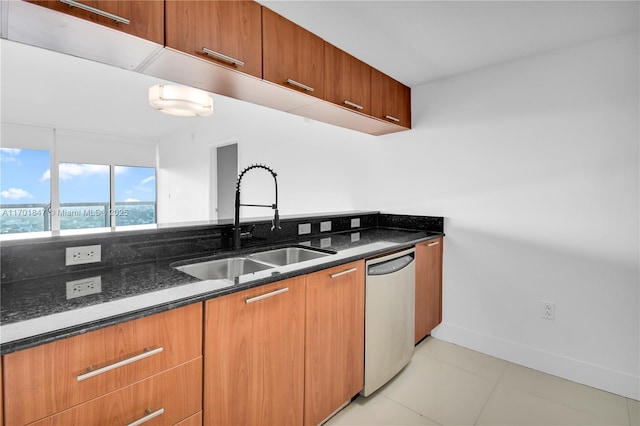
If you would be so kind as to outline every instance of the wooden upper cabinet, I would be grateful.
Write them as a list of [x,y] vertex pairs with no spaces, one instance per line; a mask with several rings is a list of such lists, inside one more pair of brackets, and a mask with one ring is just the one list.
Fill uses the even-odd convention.
[[411,107],[410,88],[395,80],[383,73],[373,68],[371,70],[371,115],[377,118],[394,123],[405,128],[411,128]]
[[262,77],[262,31],[261,6],[253,1],[196,1],[166,0],[166,46],[196,56],[210,60],[214,62],[260,78]]
[[441,322],[442,316],[442,268],[443,246],[443,238],[439,238],[415,245],[416,253],[416,279],[415,302],[415,343],[430,335],[432,330]]
[[324,60],[324,51],[325,43],[321,38],[268,9],[264,7],[262,9],[263,27],[263,78],[268,81],[294,89],[298,90],[320,99],[324,98],[323,82]]
[[58,0],[28,0],[29,2],[70,15],[74,16],[161,44],[164,44],[164,0],[132,0],[124,1],[102,0],[80,0],[72,2],[77,6],[71,6]]
[[371,67],[365,63],[332,45],[325,42],[324,55],[324,90],[325,94],[324,99],[328,101],[365,114],[370,114],[371,96]]

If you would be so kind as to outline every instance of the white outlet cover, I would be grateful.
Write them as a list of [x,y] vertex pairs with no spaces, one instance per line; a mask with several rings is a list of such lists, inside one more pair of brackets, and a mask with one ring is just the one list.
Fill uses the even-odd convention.
[[547,301],[541,301],[541,318],[550,320],[554,320],[555,316],[555,303]]
[[325,221],[320,223],[320,232],[327,232],[331,231],[332,225],[331,221]]
[[71,281],[66,282],[66,295],[67,299],[71,299],[85,296],[87,295],[101,293],[101,276],[97,276],[89,278]]
[[360,226],[360,218],[352,218],[351,221],[351,228],[361,227]]
[[92,263],[97,263],[101,262],[101,245],[92,245],[90,246],[67,247],[65,251],[65,266],[85,264]]
[[299,224],[298,227],[298,235],[310,234],[311,232],[311,223],[305,223],[303,224]]

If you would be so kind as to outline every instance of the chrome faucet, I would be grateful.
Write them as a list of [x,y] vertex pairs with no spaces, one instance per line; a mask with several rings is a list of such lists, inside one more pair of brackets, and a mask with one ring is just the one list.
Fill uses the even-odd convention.
[[[268,166],[260,164],[255,164],[245,168],[239,175],[236,185],[235,200],[235,208],[233,245],[233,249],[236,250],[240,249],[241,245],[240,216],[240,206],[261,207],[266,207],[271,208],[275,211],[271,229],[272,231],[281,229],[278,208],[278,199],[277,174]],[[240,204],[240,191],[241,181],[245,174],[252,169],[263,169],[270,172],[274,180],[275,188],[275,203],[270,205],[256,204]]]

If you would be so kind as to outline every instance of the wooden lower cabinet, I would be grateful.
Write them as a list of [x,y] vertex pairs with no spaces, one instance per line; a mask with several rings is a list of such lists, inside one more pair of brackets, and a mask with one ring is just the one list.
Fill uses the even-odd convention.
[[304,425],[315,425],[322,422],[361,390],[364,385],[364,278],[365,266],[364,261],[358,261],[307,275],[306,288],[305,380],[305,408]]
[[258,426],[263,425],[301,425],[303,420],[305,303],[305,277],[301,276],[210,300],[205,303],[204,424],[208,426],[219,425],[231,426],[238,425]]
[[127,425],[144,419],[148,419],[144,424],[149,426],[156,425],[173,425],[187,418],[201,410],[202,394],[201,378],[202,374],[202,357],[149,378],[31,424],[37,426],[102,425],[106,426],[115,425]]
[[[108,327],[91,332],[8,354],[4,356],[4,405],[6,426],[23,425],[55,414],[202,356],[202,302]],[[74,424],[92,424],[86,421]],[[95,414],[105,414],[99,411]]]
[[202,416],[202,411],[199,411],[199,412],[180,422],[175,425],[176,426],[202,426],[203,424],[202,420],[203,414]]
[[4,415],[3,411],[4,401],[4,395],[2,368],[2,358],[0,358],[0,426],[4,426]]
[[443,238],[433,239],[416,245],[416,266],[415,319],[415,342],[418,342],[431,333],[431,331],[442,321],[442,270]]

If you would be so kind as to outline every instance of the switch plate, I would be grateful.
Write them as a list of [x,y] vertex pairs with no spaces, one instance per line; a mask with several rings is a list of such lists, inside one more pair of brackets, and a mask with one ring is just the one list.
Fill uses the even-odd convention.
[[97,263],[101,262],[101,245],[92,245],[90,246],[67,247],[66,249],[65,266],[84,264],[93,263]]
[[331,231],[331,221],[325,221],[320,223],[320,232],[327,232]]
[[76,298],[92,294],[101,293],[101,276],[97,276],[89,278],[71,281],[66,282],[66,295],[67,299]]
[[298,235],[310,234],[311,232],[311,223],[306,223],[302,224],[298,224]]
[[360,218],[352,218],[351,221],[351,228],[361,227],[360,226]]

